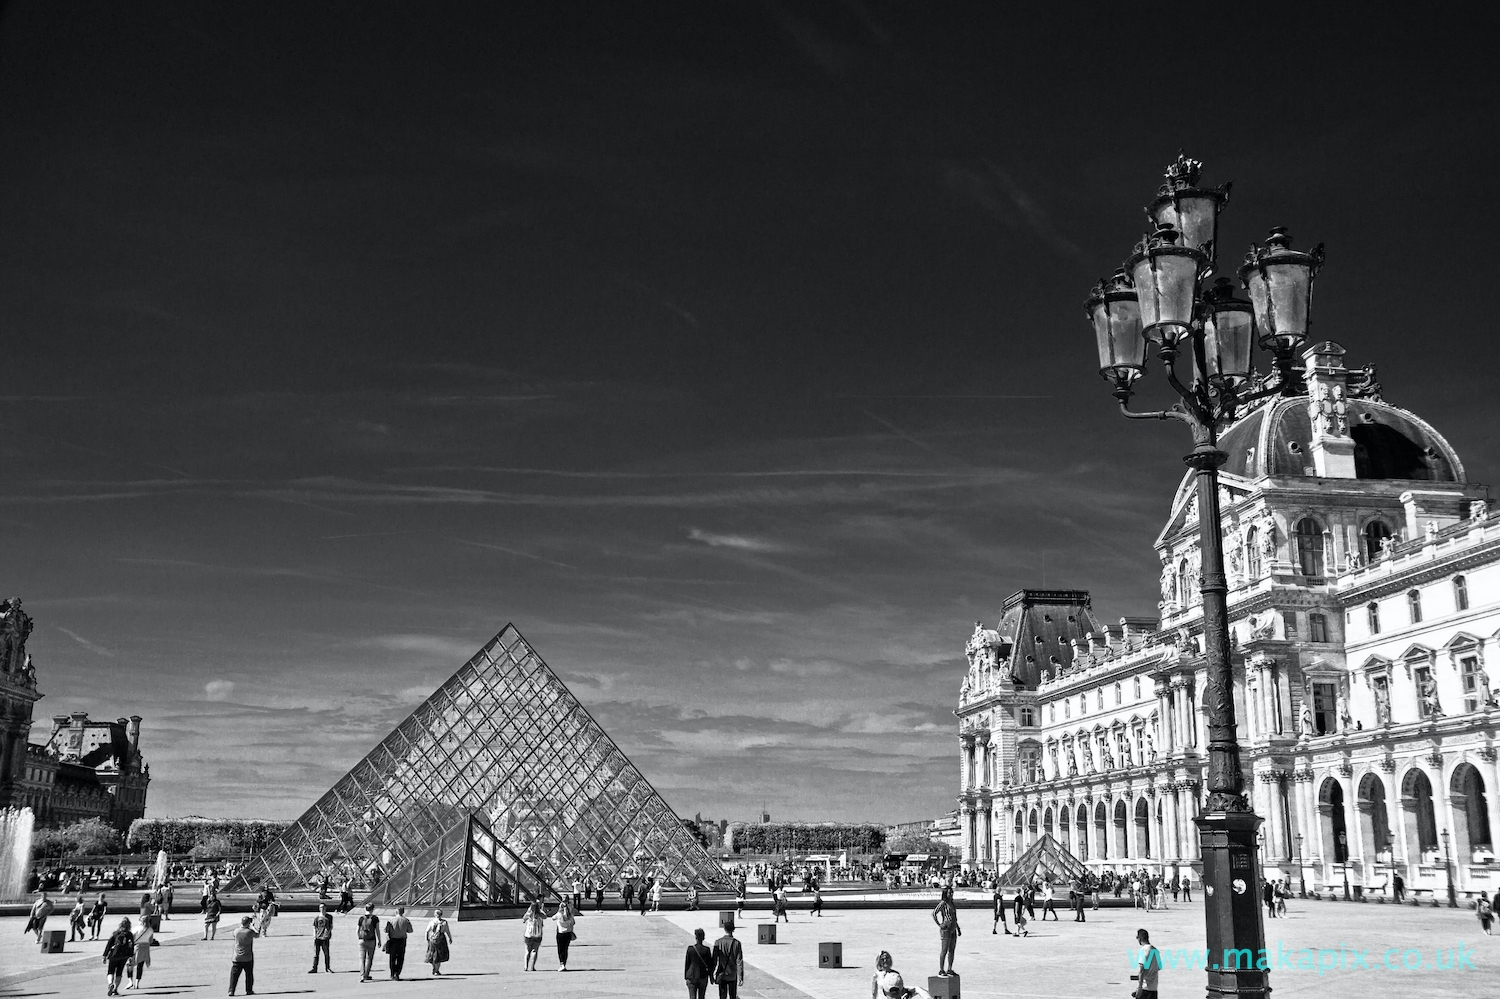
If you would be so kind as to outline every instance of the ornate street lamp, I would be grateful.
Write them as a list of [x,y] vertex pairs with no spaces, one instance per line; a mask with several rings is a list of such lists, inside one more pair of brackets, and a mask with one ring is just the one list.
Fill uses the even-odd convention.
[[[1239,274],[1250,300],[1237,299],[1227,278],[1203,288],[1214,267],[1218,215],[1228,198],[1229,187],[1208,190],[1197,185],[1202,164],[1180,155],[1148,213],[1155,227],[1118,272],[1096,285],[1084,306],[1098,346],[1101,375],[1110,382],[1123,415],[1132,419],[1181,421],[1193,432],[1194,449],[1184,460],[1197,473],[1208,732],[1207,799],[1195,822],[1200,830],[1208,946],[1212,953],[1264,949],[1264,928],[1258,898],[1260,871],[1255,838],[1261,819],[1253,813],[1244,793],[1232,692],[1227,597],[1217,471],[1228,457],[1217,446],[1217,435],[1252,401],[1276,394],[1295,395],[1303,392],[1302,374],[1294,369],[1298,349],[1307,337],[1313,279],[1322,263],[1322,246],[1309,253],[1292,250],[1286,229],[1274,229],[1264,246],[1253,246]],[[1147,347],[1152,346],[1179,401],[1161,412],[1132,412],[1129,404],[1138,382],[1148,372]],[[1253,967],[1208,970],[1209,995],[1269,996],[1268,974]],[[1256,344],[1271,355],[1274,374],[1257,377],[1250,357]],[[1177,366],[1185,352],[1185,374]]]
[[1448,907],[1457,909],[1456,893],[1450,853],[1450,832],[1445,828],[1442,833],[1442,838],[1444,847],[1445,869],[1447,880]]
[[1307,897],[1305,879],[1305,869],[1303,865],[1301,856],[1302,850],[1303,835],[1299,832],[1294,836],[1297,847],[1297,863],[1299,871],[1299,898],[1305,899]]

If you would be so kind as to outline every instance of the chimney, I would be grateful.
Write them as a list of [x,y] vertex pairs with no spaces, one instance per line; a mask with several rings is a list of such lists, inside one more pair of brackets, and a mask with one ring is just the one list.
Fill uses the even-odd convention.
[[1309,394],[1309,411],[1312,429],[1311,453],[1313,461],[1313,474],[1319,477],[1338,478],[1355,478],[1354,441],[1349,433],[1347,405],[1347,370],[1343,363],[1344,348],[1331,341],[1324,341],[1311,347],[1304,353],[1305,373]]
[[138,752],[139,747],[140,729],[142,718],[136,714],[129,717],[129,723],[126,730],[128,738],[132,751]]

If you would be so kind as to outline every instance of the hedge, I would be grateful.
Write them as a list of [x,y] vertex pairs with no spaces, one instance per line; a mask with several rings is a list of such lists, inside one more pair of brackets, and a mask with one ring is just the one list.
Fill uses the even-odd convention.
[[235,851],[258,852],[274,841],[292,823],[288,821],[253,819],[204,818],[195,817],[156,819],[143,817],[132,822],[126,839],[130,849],[154,853],[164,849],[170,854],[185,854],[210,841],[228,842]]
[[855,853],[876,853],[882,851],[886,840],[886,825],[865,823],[736,822],[731,824],[732,848],[736,852],[767,853],[788,850],[799,852],[834,852],[845,850]]

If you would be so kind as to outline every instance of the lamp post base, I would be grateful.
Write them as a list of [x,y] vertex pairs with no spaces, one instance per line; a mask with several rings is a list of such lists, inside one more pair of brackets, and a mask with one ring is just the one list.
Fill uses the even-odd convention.
[[1261,880],[1255,843],[1261,819],[1252,812],[1219,812],[1203,814],[1194,819],[1200,833],[1208,954],[1208,997],[1228,996],[1268,999],[1270,991],[1263,919],[1261,911]]

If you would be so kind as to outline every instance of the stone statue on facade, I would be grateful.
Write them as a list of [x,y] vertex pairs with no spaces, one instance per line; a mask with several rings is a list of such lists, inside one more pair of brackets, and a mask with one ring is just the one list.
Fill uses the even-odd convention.
[[1068,776],[1073,777],[1078,776],[1079,770],[1078,764],[1074,748],[1070,745],[1067,750],[1068,766]]
[[1389,688],[1383,683],[1374,685],[1374,697],[1377,720],[1382,724],[1389,724],[1391,716]]
[[33,629],[32,619],[21,609],[21,600],[15,596],[0,602],[0,673],[22,676],[28,663],[26,643]]
[[1275,612],[1268,612],[1260,616],[1252,615],[1249,619],[1252,640],[1273,639],[1275,632]]
[[1128,738],[1124,733],[1120,733],[1118,740],[1120,754],[1123,767],[1128,768],[1134,766],[1131,747]]
[[1359,551],[1352,547],[1346,554],[1345,567],[1346,571],[1354,571],[1362,567],[1363,561]]
[[1469,506],[1469,520],[1482,520],[1488,517],[1488,502],[1484,499],[1471,500]]
[[1083,766],[1086,773],[1091,773],[1095,772],[1094,763],[1090,746],[1087,741],[1081,741],[1079,746],[1083,759]]
[[1239,544],[1231,544],[1226,553],[1228,573],[1231,581],[1237,581],[1243,576],[1243,557]]
[[1150,763],[1155,763],[1157,758],[1157,753],[1155,747],[1155,739],[1153,734],[1154,722],[1153,726],[1145,729],[1144,734],[1144,738],[1145,752],[1147,759]]
[[1435,541],[1439,532],[1439,527],[1435,521],[1428,521],[1425,526],[1424,530],[1425,540],[1428,544]]
[[1423,707],[1423,715],[1430,718],[1442,717],[1443,713],[1438,700],[1437,686],[1434,679],[1428,677],[1418,681],[1417,688],[1418,697]]
[[1277,550],[1276,527],[1274,519],[1268,516],[1261,522],[1259,539],[1264,557],[1268,560],[1274,560]]
[[1168,602],[1172,600],[1174,595],[1174,575],[1170,565],[1165,565],[1162,570],[1160,581],[1161,593],[1161,601]]
[[1383,560],[1391,558],[1394,554],[1395,547],[1398,543],[1396,537],[1393,535],[1380,540],[1380,558]]
[[1314,734],[1314,721],[1312,709],[1309,703],[1304,702],[1302,707],[1301,722],[1301,734],[1305,737],[1309,737]]

